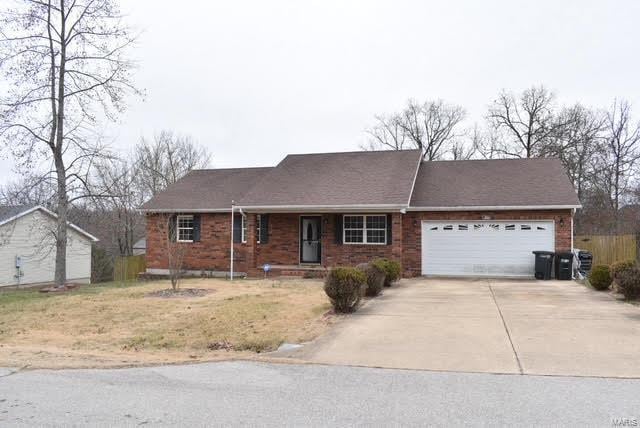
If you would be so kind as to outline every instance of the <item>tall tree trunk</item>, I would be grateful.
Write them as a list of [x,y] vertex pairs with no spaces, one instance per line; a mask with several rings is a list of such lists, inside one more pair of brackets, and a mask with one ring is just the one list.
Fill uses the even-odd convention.
[[58,85],[58,113],[57,118],[56,141],[53,154],[57,180],[57,214],[56,249],[55,270],[54,279],[56,287],[63,287],[66,281],[66,259],[67,237],[68,198],[67,194],[66,171],[63,158],[64,136],[65,80],[66,52],[66,25],[65,4],[64,0],[60,0],[61,31],[60,32],[60,61]]
[[621,171],[620,173],[621,168],[620,163],[620,155],[618,152],[616,155],[615,177],[614,196],[614,210],[615,232],[618,233],[620,232],[619,227],[620,223],[619,218],[619,208],[620,186],[620,179]]
[[56,246],[55,269],[54,281],[56,286],[60,287],[64,286],[66,279],[66,259],[67,237],[67,229],[68,205],[66,183],[66,173],[61,153],[60,156],[56,156],[55,162],[57,178],[58,205],[57,214]]

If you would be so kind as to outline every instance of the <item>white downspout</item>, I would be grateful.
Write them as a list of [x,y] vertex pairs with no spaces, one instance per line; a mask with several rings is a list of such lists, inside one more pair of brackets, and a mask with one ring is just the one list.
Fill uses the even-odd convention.
[[574,246],[574,221],[575,209],[572,210],[571,221],[571,251],[573,254]]
[[231,208],[231,230],[230,237],[231,235],[230,246],[230,281],[233,281],[234,265],[234,207],[235,203],[232,199]]

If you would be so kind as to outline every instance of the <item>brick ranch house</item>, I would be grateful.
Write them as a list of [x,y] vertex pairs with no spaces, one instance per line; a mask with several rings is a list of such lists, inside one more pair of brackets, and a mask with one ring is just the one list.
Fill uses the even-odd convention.
[[532,276],[534,267],[533,250],[567,251],[572,249],[573,214],[580,204],[575,191],[559,160],[552,158],[423,162],[418,150],[287,155],[276,167],[195,170],[143,205],[147,226],[147,274],[164,274],[168,272],[168,239],[186,246],[184,269],[193,274],[229,275],[233,234],[234,275],[262,276],[264,264],[270,265],[274,274],[302,274],[307,271],[365,262],[377,257],[386,257],[401,262],[404,277],[424,275],[479,276]]

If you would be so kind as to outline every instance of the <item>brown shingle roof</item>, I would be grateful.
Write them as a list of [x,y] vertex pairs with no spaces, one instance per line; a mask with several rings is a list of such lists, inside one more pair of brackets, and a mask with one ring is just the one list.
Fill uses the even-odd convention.
[[581,205],[575,191],[560,161],[554,158],[537,158],[535,159],[513,159],[423,162],[418,173],[411,201],[411,207],[431,207],[435,208],[458,207],[496,207],[575,206]]
[[[514,159],[422,162],[416,176],[421,152],[414,150],[289,155],[275,167],[197,170],[193,171],[141,207],[144,211],[193,211],[228,210],[233,199],[240,207],[332,207],[346,207],[369,206],[396,208],[406,207],[411,196],[410,208],[435,209],[454,209],[500,207],[577,207],[580,203],[559,159]],[[411,193],[415,177],[415,187]]]
[[212,169],[192,171],[162,192],[157,195],[141,207],[142,210],[151,211],[229,210],[233,199],[238,200],[267,173],[273,168],[269,167],[255,168]]
[[394,205],[407,206],[420,158],[420,150],[408,150],[404,151],[365,151],[338,153],[304,154],[289,155],[267,174],[239,200],[238,204],[242,206],[293,206]]

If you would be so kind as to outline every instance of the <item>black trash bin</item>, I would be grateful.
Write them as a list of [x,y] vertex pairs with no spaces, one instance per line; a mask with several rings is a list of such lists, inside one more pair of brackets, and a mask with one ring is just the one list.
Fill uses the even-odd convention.
[[551,278],[552,267],[553,259],[555,253],[547,251],[532,251],[535,256],[535,278],[541,280],[550,280]]
[[572,280],[572,265],[574,255],[570,252],[563,252],[561,253],[557,253],[555,259],[555,278],[559,280]]

